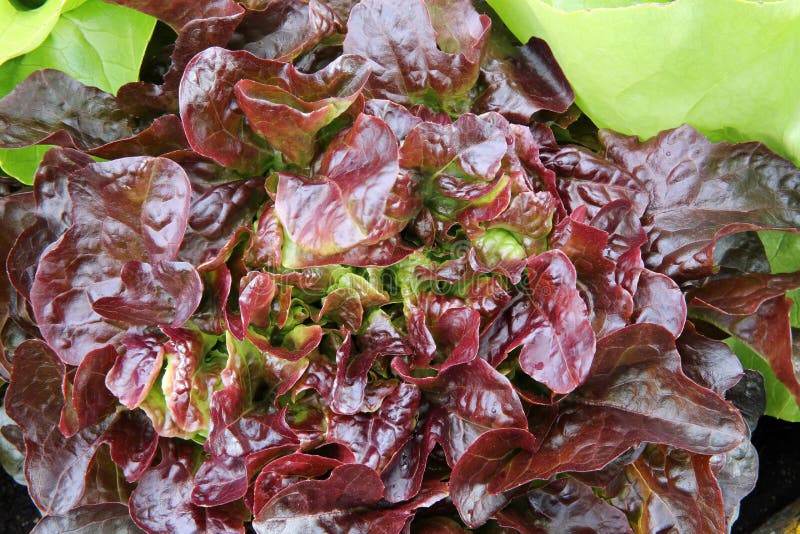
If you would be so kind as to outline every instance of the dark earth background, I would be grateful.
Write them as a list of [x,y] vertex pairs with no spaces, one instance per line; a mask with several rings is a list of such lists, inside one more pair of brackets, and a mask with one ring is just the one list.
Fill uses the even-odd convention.
[[[782,421],[769,417],[762,417],[753,435],[752,440],[759,453],[760,463],[758,483],[754,491],[743,500],[739,519],[734,525],[733,534],[749,534],[773,515],[800,496],[800,425]],[[0,534],[28,534],[35,524],[38,513],[27,494],[26,488],[16,484],[12,478],[0,468]]]

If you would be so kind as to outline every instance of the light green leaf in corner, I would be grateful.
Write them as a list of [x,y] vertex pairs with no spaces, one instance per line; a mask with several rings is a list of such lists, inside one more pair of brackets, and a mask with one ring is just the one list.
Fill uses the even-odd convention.
[[623,0],[487,0],[513,32],[523,43],[534,35],[546,40],[575,91],[577,104],[598,126],[649,139],[660,131],[688,123],[715,141],[762,141],[774,151],[800,164],[800,3],[796,0],[754,1],[746,0],[677,0],[670,2]]
[[767,362],[745,344],[734,338],[727,338],[726,342],[739,358],[744,368],[757,370],[764,376],[767,403],[765,414],[777,418],[792,422],[800,422],[800,409],[789,391],[777,378]]
[[[35,50],[6,62],[0,66],[0,98],[8,93],[21,81],[34,71],[48,68],[61,70],[85,84],[94,86],[114,94],[122,84],[138,80],[139,69],[156,20],[148,15],[120,6],[106,3],[100,0],[87,0],[78,7],[68,12],[63,13],[49,35]],[[31,183],[36,169],[48,146],[37,146],[11,150],[0,149],[0,166],[7,173],[26,183]]]
[[61,14],[82,4],[86,0],[49,0],[34,9],[28,8],[22,0],[0,0],[0,55],[0,65],[12,58],[26,53],[34,49],[42,43],[56,24]]
[[[792,273],[800,271],[800,235],[778,231],[760,231],[759,236],[764,246],[767,258],[770,264],[772,272],[776,274],[785,273]],[[792,328],[800,328],[800,289],[787,292],[787,297],[791,299],[793,303],[790,314],[790,320]]]

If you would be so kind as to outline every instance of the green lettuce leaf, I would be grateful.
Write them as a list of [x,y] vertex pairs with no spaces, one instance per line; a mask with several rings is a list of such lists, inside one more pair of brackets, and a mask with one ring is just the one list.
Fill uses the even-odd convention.
[[33,9],[26,8],[21,2],[10,0],[0,0],[0,52],[0,65],[12,58],[28,52],[34,49],[42,43],[56,24],[61,14],[82,4],[86,0],[49,0],[43,3],[40,7]]
[[577,105],[600,127],[646,138],[687,122],[714,141],[762,141],[774,151],[800,164],[800,71],[796,67],[800,51],[800,3],[789,1],[760,2],[745,0],[678,0],[664,3],[630,0],[487,0],[513,32],[523,43],[533,35],[546,39],[575,92]]
[[[777,231],[761,231],[759,235],[764,246],[767,258],[774,274],[785,273],[792,273],[800,271],[800,235]],[[800,328],[800,290],[787,291],[787,297],[793,300],[790,319],[792,328]]]
[[[37,70],[49,68],[61,70],[85,84],[94,86],[114,94],[121,85],[138,79],[139,69],[156,20],[152,17],[125,7],[105,3],[100,0],[87,0],[78,7],[62,14],[50,32],[37,48],[0,65],[0,97],[4,96],[26,77]],[[26,183],[31,183],[42,156],[50,146],[36,146],[10,150],[0,150],[0,166],[8,174]],[[5,43],[0,48],[5,49]]]
[[757,370],[763,375],[766,393],[767,404],[765,414],[777,418],[793,422],[800,422],[800,409],[786,386],[777,379],[775,374],[767,362],[759,355],[742,342],[735,338],[729,338],[724,342],[736,353],[744,368]]

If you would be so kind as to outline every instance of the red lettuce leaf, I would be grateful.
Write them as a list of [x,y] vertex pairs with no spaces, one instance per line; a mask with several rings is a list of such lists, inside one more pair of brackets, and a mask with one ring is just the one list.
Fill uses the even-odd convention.
[[[260,172],[273,156],[270,150],[256,134],[266,135],[268,143],[280,143],[273,148],[287,151],[290,159],[297,157],[308,162],[309,149],[313,147],[313,134],[340,114],[354,101],[363,83],[363,63],[357,58],[349,56],[341,58],[317,73],[305,74],[297,71],[292,64],[259,58],[245,51],[230,51],[219,48],[208,48],[192,59],[184,72],[180,88],[180,109],[188,140],[193,149],[223,165],[245,171]],[[306,114],[313,109],[324,111],[321,118]],[[272,135],[276,127],[284,134],[278,137]],[[294,136],[288,141],[286,135]]]
[[[497,430],[484,433],[472,446],[477,451],[489,450],[499,465],[487,466],[482,471],[491,470],[494,474],[482,483],[488,483],[488,494],[477,490],[483,501],[502,505],[501,493],[536,479],[547,479],[560,472],[599,470],[627,450],[645,441],[667,444],[701,454],[715,454],[731,450],[744,439],[746,427],[737,410],[713,392],[697,385],[683,375],[672,335],[662,327],[651,324],[635,324],[617,331],[599,341],[591,372],[586,382],[558,406],[556,417],[542,427],[539,448],[507,446],[494,436]],[[465,487],[465,496],[472,490]],[[464,459],[471,454],[467,448]]]
[[157,0],[111,0],[112,2],[141,11],[161,20],[170,26],[178,35],[171,52],[171,62],[163,76],[163,84],[159,85],[147,82],[133,82],[122,86],[118,93],[118,98],[129,113],[142,116],[157,115],[166,112],[176,112],[178,107],[178,88],[182,74],[187,64],[194,55],[209,47],[227,45],[244,14],[244,9],[237,3],[230,0],[217,0],[201,3],[184,0],[176,2],[161,2]]
[[509,380],[488,364],[485,360],[477,359],[447,368],[434,378],[415,378],[410,375],[410,370],[399,357],[392,360],[392,369],[407,381],[418,383],[423,391],[430,392],[428,397],[440,407],[431,417],[435,420],[435,432],[450,465],[454,465],[472,443],[482,434],[494,428],[527,428],[527,422],[520,399]]
[[270,157],[269,151],[245,125],[245,118],[236,101],[234,89],[235,83],[243,79],[274,80],[287,70],[289,64],[268,60],[263,60],[244,51],[232,52],[215,46],[201,51],[188,63],[182,77],[179,91],[180,113],[190,145],[197,152],[212,159],[223,166],[232,167],[246,171],[260,172]]
[[[114,96],[96,88],[86,86],[64,73],[56,70],[43,70],[32,74],[22,82],[7,96],[0,101],[0,146],[7,148],[18,148],[39,143],[61,145],[75,148],[90,149],[119,139],[133,136],[135,132],[132,119],[121,111]],[[76,115],[82,116],[80,121],[73,120]]]
[[375,471],[360,464],[347,464],[335,467],[328,478],[323,480],[304,480],[294,484],[272,496],[256,514],[253,527],[258,533],[305,530],[360,533],[399,534],[411,519],[416,509],[432,505],[446,496],[446,491],[442,484],[431,484],[422,490],[417,499],[388,508],[377,506],[384,492],[383,484]]
[[483,112],[491,111],[498,112],[510,120],[521,123],[528,123],[536,112],[545,110],[557,113],[564,113],[574,101],[574,94],[568,82],[545,41],[534,37],[524,46],[514,46],[509,35],[501,29],[493,27],[485,58],[481,66],[482,81],[488,86],[473,105]]
[[527,336],[519,357],[521,369],[536,380],[546,385],[555,393],[569,393],[584,382],[588,375],[595,349],[595,337],[583,303],[575,286],[576,274],[572,265],[566,255],[559,251],[549,251],[528,260],[528,274],[531,291],[530,301],[537,310],[532,314]]
[[[721,455],[713,457],[711,467],[721,491],[727,525],[730,526],[738,517],[740,501],[754,489],[758,477],[759,467],[758,453],[750,440],[745,440],[733,450]],[[715,464],[715,460],[722,463],[721,467]]]
[[207,19],[215,17],[223,17],[233,15],[242,11],[241,6],[231,0],[214,0],[207,2],[196,2],[192,0],[179,0],[166,3],[155,0],[109,0],[113,3],[137,10],[157,18],[169,25],[175,30],[179,30],[196,19]]
[[695,382],[714,391],[718,394],[722,395],[737,384],[744,374],[741,363],[732,350],[723,342],[706,337],[698,332],[693,323],[689,321],[685,325],[681,336],[675,341],[681,357],[681,364],[683,372]]
[[108,346],[89,352],[74,373],[74,377],[70,378],[71,373],[65,373],[62,388],[65,401],[61,414],[59,429],[64,436],[70,437],[87,427],[94,424],[115,411],[115,398],[105,386],[105,378],[115,361],[117,354],[113,347]]
[[184,234],[189,206],[190,185],[184,171],[172,161],[159,158],[127,158],[111,162],[92,164],[74,174],[70,179],[69,190],[73,203],[72,226],[41,258],[31,292],[32,306],[43,336],[65,362],[78,365],[88,352],[110,343],[118,346],[125,331],[124,323],[105,320],[92,309],[91,302],[118,292],[122,283],[119,277],[125,263],[132,261],[155,263],[174,259]]
[[[400,153],[403,168],[416,168],[432,175],[436,175],[453,165],[453,169],[480,180],[476,186],[486,186],[481,182],[492,181],[497,177],[508,148],[508,144],[504,132],[488,119],[471,114],[464,114],[451,124],[439,124],[432,122],[422,122],[412,129],[405,138]],[[475,200],[469,196],[471,192],[464,190],[456,198]],[[476,198],[484,195],[480,192]]]
[[743,275],[711,280],[702,286],[691,291],[688,296],[690,305],[711,308],[718,312],[730,315],[753,315],[765,301],[774,298],[785,295],[787,291],[800,287],[800,273],[770,275],[770,274],[751,273]]
[[790,313],[794,302],[782,295],[763,301],[753,315],[735,315],[723,313],[712,308],[698,306],[702,301],[694,301],[695,306],[691,310],[691,315],[711,323],[739,339],[766,360],[779,380],[783,383],[796,399],[800,399],[800,379],[798,355],[793,349],[793,334],[790,321]]
[[199,532],[244,533],[243,521],[249,519],[249,513],[242,507],[234,505],[207,508],[197,506],[191,503],[193,457],[189,446],[168,444],[162,447],[162,458],[161,463],[145,472],[131,496],[129,503],[131,517],[138,526],[152,534],[170,534],[176,532]]
[[231,42],[232,47],[242,49],[262,58],[283,61],[290,61],[310,49],[326,37],[339,29],[339,20],[337,14],[333,12],[327,2],[314,0],[307,2],[300,0],[285,0],[277,2],[268,2],[265,8],[257,11],[254,6],[248,9]]
[[[222,365],[219,359],[205,358],[205,349],[201,332],[184,329],[165,329],[170,339],[163,348],[166,365],[161,381],[161,385],[169,418],[179,431],[177,435],[184,431],[190,435],[199,430],[206,430],[209,425],[209,406],[212,394],[221,380],[219,374],[222,369]],[[172,434],[157,425],[156,430],[162,435]]]
[[691,532],[726,532],[726,524],[722,496],[714,474],[711,469],[708,456],[694,455],[685,451],[657,445],[648,445],[642,455],[628,467],[625,473],[627,491],[612,499],[612,503],[636,519],[634,524],[638,530],[648,532],[660,532],[672,530]]
[[339,58],[313,75],[305,76],[288,69],[286,79],[275,83],[272,79],[265,83],[247,79],[237,82],[235,86],[236,99],[251,128],[274,148],[282,152],[289,161],[300,166],[307,166],[316,153],[316,134],[340,115],[356,101],[370,73],[363,57],[346,55]]
[[529,491],[526,495],[515,500],[497,514],[498,523],[502,526],[514,528],[521,534],[542,534],[570,532],[591,532],[599,534],[634,534],[625,514],[596,495],[590,487],[572,478],[564,478],[553,481],[542,487]]
[[709,276],[714,272],[713,251],[718,239],[735,232],[762,229],[784,229],[795,232],[800,225],[800,197],[797,191],[800,171],[790,162],[777,156],[759,143],[745,143],[734,145],[723,143],[713,144],[688,125],[662,133],[646,142],[605,131],[600,134],[606,149],[606,157],[635,176],[650,193],[650,201],[643,219],[649,238],[645,251],[645,262],[652,269],[680,280]]
[[123,264],[120,277],[125,289],[119,294],[112,296],[104,296],[92,302],[92,309],[103,317],[112,321],[126,322],[132,325],[168,325],[172,327],[180,327],[189,319],[200,303],[202,292],[202,284],[199,274],[191,264],[184,262],[159,262],[154,265],[137,261],[130,261]]
[[420,390],[412,384],[399,383],[389,395],[384,398],[380,408],[375,413],[360,413],[352,415],[331,414],[328,418],[327,441],[340,443],[351,449],[355,456],[355,461],[381,472],[390,459],[405,443],[409,438],[413,429],[421,397]]
[[573,212],[581,206],[586,206],[589,217],[593,217],[602,207],[613,201],[623,199],[630,202],[636,215],[643,215],[649,201],[647,189],[641,181],[623,168],[584,149],[567,145],[555,151],[544,151],[541,155],[541,160],[546,168],[556,173],[558,192],[568,212]]
[[[506,506],[511,499],[503,494],[490,491],[489,486],[493,480],[503,476],[502,473],[513,471],[516,467],[515,462],[521,458],[525,458],[536,449],[536,439],[525,429],[495,429],[484,434],[470,446],[453,468],[450,481],[451,497],[463,521],[469,526],[474,528],[482,525],[499,510]],[[525,451],[524,453],[515,455],[519,451]]]
[[[15,124],[15,128],[8,128],[5,135],[0,136],[0,146],[16,148],[37,144],[50,144],[83,150],[90,154],[107,159],[143,155],[158,156],[189,147],[180,121],[176,115],[157,116],[151,125],[140,126],[135,118],[128,116],[124,107],[124,101],[94,87],[86,86],[62,72],[54,70],[41,70],[28,77],[0,102],[0,124],[6,121]],[[80,121],[73,120],[76,115],[82,116]]]
[[[420,415],[413,433],[403,446],[392,458],[380,474],[385,486],[384,500],[394,503],[405,501],[418,494],[423,483],[428,458],[435,447],[438,436],[438,422],[431,418]],[[423,413],[423,407],[427,412],[427,408],[423,403],[419,412]]]
[[[634,307],[633,296],[640,270],[638,266],[641,262],[638,247],[633,250],[631,255],[623,254],[618,257],[619,264],[613,258],[617,255],[609,245],[611,236],[606,231],[591,224],[586,224],[581,220],[586,212],[582,209],[573,213],[557,225],[550,237],[551,245],[565,253],[573,263],[578,276],[578,283],[587,304],[591,323],[598,337],[602,337],[624,326],[630,322]],[[632,264],[628,267],[624,260],[627,256]]]
[[146,414],[140,410],[120,412],[105,434],[104,439],[109,443],[111,459],[122,468],[127,482],[136,482],[150,466],[156,454],[159,438]]
[[112,367],[107,374],[105,382],[107,388],[118,398],[121,403],[129,409],[134,409],[143,401],[160,373],[163,362],[163,355],[162,346],[166,340],[165,336],[129,334],[122,339],[123,348],[118,355]]
[[677,338],[682,332],[686,319],[687,308],[685,299],[678,285],[670,278],[664,275],[644,269],[640,274],[634,298],[634,307],[631,321],[637,323],[652,323],[662,325]]
[[128,508],[124,503],[104,503],[103,504],[87,505],[75,508],[63,515],[58,516],[48,515],[39,520],[31,533],[36,534],[62,534],[66,532],[78,534],[138,534],[142,532],[130,518]]
[[87,476],[93,464],[94,457],[103,440],[104,433],[113,418],[109,417],[99,423],[84,429],[69,438],[63,436],[57,429],[63,404],[61,387],[65,370],[64,365],[45,344],[37,340],[31,340],[20,345],[15,352],[12,382],[6,394],[4,402],[8,414],[22,429],[26,449],[25,472],[29,493],[39,509],[45,514],[62,515],[80,503],[86,492],[90,492],[95,487]]
[[283,490],[298,482],[321,477],[336,467],[343,465],[343,461],[333,458],[297,452],[272,461],[264,467],[254,484],[253,509],[257,515],[267,502]]
[[275,206],[276,212],[292,242],[301,248],[314,254],[327,255],[341,253],[358,245],[371,245],[395,236],[403,228],[415,209],[416,203],[410,193],[410,177],[399,170],[397,152],[397,142],[390,128],[380,119],[361,114],[350,130],[334,139],[320,160],[315,179],[279,172]]
[[[239,180],[213,185],[192,200],[186,233],[182,242],[178,258],[198,266],[209,261],[222,251],[225,246],[240,227],[250,227],[255,216],[266,199],[263,179],[254,178],[249,180]],[[193,193],[196,188],[193,183]]]
[[344,53],[361,55],[369,59],[373,73],[367,87],[373,97],[389,99],[401,104],[431,104],[452,112],[462,111],[469,91],[477,80],[491,24],[489,17],[477,13],[468,0],[412,0],[401,5],[387,0],[369,0],[360,3],[352,9],[348,22],[348,31],[344,41]]

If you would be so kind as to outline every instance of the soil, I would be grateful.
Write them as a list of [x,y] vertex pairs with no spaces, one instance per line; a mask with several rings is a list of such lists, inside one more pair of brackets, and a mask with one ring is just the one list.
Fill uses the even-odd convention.
[[26,534],[30,532],[39,517],[39,513],[28,496],[26,488],[18,484],[0,467],[0,534]]
[[[749,534],[779,511],[793,502],[800,494],[800,424],[792,424],[769,417],[762,417],[751,439],[758,450],[760,459],[759,482],[754,491],[742,501],[739,518],[732,530],[732,534]],[[33,528],[39,516],[38,512],[28,497],[26,488],[17,484],[0,467],[0,534],[26,534]]]
[[800,423],[790,423],[765,416],[760,419],[751,439],[759,453],[759,477],[755,490],[741,502],[739,520],[733,525],[732,534],[749,534],[771,517],[797,499],[800,494],[800,433]]

